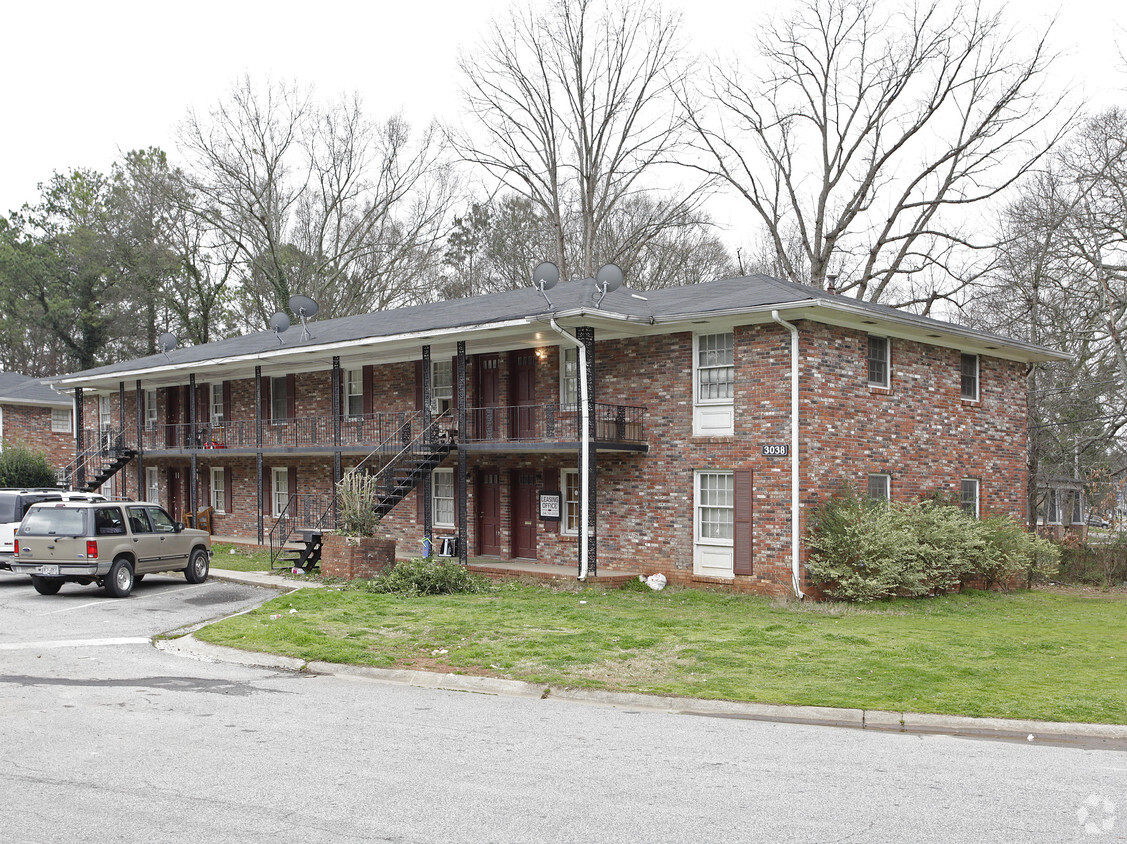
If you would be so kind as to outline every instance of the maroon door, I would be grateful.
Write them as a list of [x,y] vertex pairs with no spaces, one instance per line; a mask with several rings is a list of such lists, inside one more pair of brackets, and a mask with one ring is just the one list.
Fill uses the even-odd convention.
[[177,521],[183,521],[182,490],[182,471],[176,467],[169,470],[169,512],[173,519]]
[[179,445],[176,426],[180,421],[180,388],[169,388],[165,391],[166,397],[166,408],[165,447],[174,448]]
[[501,550],[501,487],[499,471],[492,469],[483,469],[478,472],[475,499],[477,507],[477,554],[484,556],[500,556]]
[[512,478],[512,557],[523,558],[535,558],[537,553],[536,530],[536,498],[537,488],[535,472],[528,470],[513,470]]
[[532,439],[535,435],[535,390],[536,356],[533,350],[514,351],[510,358],[512,393],[512,404],[516,406],[513,412],[511,437],[518,439]]
[[479,355],[475,361],[475,397],[474,402],[475,410],[473,415],[474,437],[479,440],[493,440],[498,438],[500,425],[498,408],[500,403],[499,362],[499,354]]

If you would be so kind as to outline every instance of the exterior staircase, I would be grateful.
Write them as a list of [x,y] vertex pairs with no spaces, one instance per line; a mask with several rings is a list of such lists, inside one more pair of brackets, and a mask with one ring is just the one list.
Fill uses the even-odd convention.
[[[408,424],[365,458],[352,472],[364,472],[375,478],[377,499],[372,511],[381,519],[405,498],[442,462],[454,447],[455,435],[449,428],[441,427],[447,417],[439,417],[416,429],[418,433],[411,436],[412,426]],[[293,495],[270,532],[271,568],[301,568],[308,571],[320,564],[323,532],[338,526],[336,493],[327,499],[317,496]],[[375,471],[366,468],[365,463],[399,445],[398,451]],[[320,505],[311,503],[314,498]]]
[[[97,444],[86,449],[65,467],[57,472],[57,485],[64,489],[75,489],[87,492],[94,492],[124,468],[138,454],[135,449],[124,446],[120,436],[101,437]],[[78,469],[81,465],[85,469],[84,482],[78,485]]]

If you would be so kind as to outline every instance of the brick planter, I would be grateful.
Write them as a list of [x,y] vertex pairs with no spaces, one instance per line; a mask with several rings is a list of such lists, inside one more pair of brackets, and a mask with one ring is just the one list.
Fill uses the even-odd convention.
[[393,565],[395,560],[396,542],[392,539],[381,537],[348,537],[331,534],[323,536],[323,544],[321,556],[321,571],[325,576],[349,579],[361,579],[374,577]]

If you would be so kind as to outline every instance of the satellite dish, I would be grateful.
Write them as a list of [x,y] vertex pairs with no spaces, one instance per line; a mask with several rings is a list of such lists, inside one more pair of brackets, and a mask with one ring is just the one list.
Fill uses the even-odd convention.
[[302,295],[294,295],[289,298],[288,304],[291,311],[303,319],[308,317],[310,318],[316,315],[319,310],[319,305],[313,298]]
[[177,337],[171,333],[163,333],[158,337],[157,344],[160,352],[166,354],[177,347],[178,343]]
[[535,268],[533,275],[533,283],[542,293],[547,290],[552,289],[559,281],[559,270],[557,266],[550,262],[543,262]]
[[542,262],[535,269],[532,276],[533,284],[545,299],[549,307],[553,307],[551,302],[546,293],[546,291],[554,287],[559,282],[559,270],[557,266],[550,262]]
[[596,286],[600,291],[601,295],[596,303],[596,307],[600,306],[603,299],[610,292],[617,290],[623,283],[624,278],[622,270],[616,265],[611,262],[602,266],[598,271],[595,278]]
[[269,323],[271,329],[276,335],[280,344],[282,343],[281,334],[289,328],[291,323],[289,317],[285,313],[277,312],[270,318]]

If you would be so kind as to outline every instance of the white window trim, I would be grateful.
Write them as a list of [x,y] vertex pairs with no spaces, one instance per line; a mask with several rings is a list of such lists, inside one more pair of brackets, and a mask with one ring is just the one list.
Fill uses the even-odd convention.
[[[281,511],[288,502],[292,493],[289,489],[289,472],[288,467],[271,467],[271,506],[272,516],[276,518],[280,517]],[[284,478],[285,494],[285,502],[279,508],[279,485],[278,481],[279,477]]]
[[[866,380],[868,386],[879,389],[890,389],[891,385],[892,365],[892,346],[890,337],[874,334],[866,334],[866,354],[865,358]],[[883,383],[871,380],[869,377],[869,339],[879,339],[885,342],[886,359],[885,362],[885,378]]]
[[981,484],[978,478],[963,478],[960,482],[960,508],[963,508],[963,497],[962,492],[964,484],[973,483],[975,492],[974,499],[974,509],[972,514],[975,519],[979,519],[981,511]]
[[[734,332],[711,332],[706,334],[694,334],[692,354],[693,358],[693,398],[695,406],[729,406],[734,404],[735,380],[735,353]],[[733,370],[733,396],[729,398],[704,399],[700,398],[700,373],[702,369],[700,365],[700,344],[702,339],[720,335],[731,335],[733,339],[733,361],[731,365]],[[710,369],[719,367],[707,367]]]
[[[288,421],[293,421],[284,415],[289,403],[288,386],[286,376],[271,376],[270,389],[270,423],[276,424]],[[286,390],[282,404],[282,415],[280,416],[275,413],[276,405],[278,401],[279,392],[276,388],[279,381],[286,386]]]
[[[981,359],[979,355],[971,355],[967,353],[960,353],[959,379],[960,393],[961,400],[968,403],[972,403],[979,402],[980,398],[981,382]],[[962,394],[962,359],[964,355],[968,357],[973,357],[975,361],[975,392],[973,398]]]
[[579,514],[577,509],[576,525],[572,528],[568,528],[568,506],[567,491],[568,485],[567,480],[570,475],[575,477],[577,496],[579,492],[579,472],[577,468],[564,468],[560,472],[561,512],[560,533],[569,536],[579,536]]
[[144,422],[146,430],[155,430],[158,418],[157,393],[157,389],[148,389],[143,392],[144,410]]
[[[226,514],[225,507],[225,496],[226,490],[224,470],[219,467],[210,467],[210,486],[209,490],[212,509],[218,514]],[[216,495],[217,487],[216,479],[218,478],[218,489],[219,493],[218,500]]]
[[[578,352],[577,347],[566,347],[562,345],[559,347],[559,360],[560,392],[559,403],[563,408],[578,407],[579,395]],[[566,369],[568,356],[573,356],[576,368],[575,375],[569,378]],[[568,382],[574,382],[574,388],[575,396],[574,400],[568,397]]]
[[99,396],[98,402],[99,414],[99,426],[100,430],[105,431],[111,430],[113,426],[112,421],[112,410],[111,399],[109,395]]
[[[730,470],[694,470],[693,534],[694,533],[694,544],[724,547],[734,547],[735,515],[734,472]],[[704,476],[721,475],[732,479],[733,490],[732,495],[732,505],[728,508],[732,515],[732,526],[733,538],[726,539],[711,537],[702,537],[700,528],[701,524],[700,514],[702,509],[701,496],[701,482]],[[717,509],[714,505],[710,505],[713,509]]]
[[[145,501],[155,504],[159,503],[159,467],[145,467]],[[153,497],[149,497],[151,493]]]
[[[891,475],[884,473],[868,473],[866,480],[866,495],[873,500],[882,501],[891,501]],[[879,499],[870,495],[871,485],[871,480],[875,478],[880,478],[884,480],[884,485],[885,497]]]
[[223,424],[224,419],[223,408],[223,385],[221,381],[220,383],[213,383],[209,385],[209,418],[210,424],[215,425]]
[[451,488],[452,494],[450,498],[446,499],[452,503],[451,512],[454,513],[456,519],[456,490],[454,489],[453,476],[454,472],[453,468],[437,468],[433,470],[431,487],[432,493],[432,500],[431,502],[434,527],[450,528],[454,528],[455,524],[453,520],[446,522],[438,520],[438,502],[439,500],[437,479],[440,474],[450,476],[451,480]]
[[[360,418],[363,414],[363,369],[346,369],[344,373],[344,412],[346,417],[352,419]],[[360,410],[354,413],[349,409],[353,398],[359,398]]]

